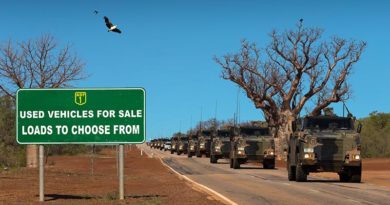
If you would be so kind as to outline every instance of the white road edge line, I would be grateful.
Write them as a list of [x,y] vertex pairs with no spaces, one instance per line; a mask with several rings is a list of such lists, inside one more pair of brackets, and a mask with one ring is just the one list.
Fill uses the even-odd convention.
[[[239,205],[228,198],[216,191],[208,187],[193,180],[186,176],[181,174],[165,163],[159,155],[158,157],[162,164],[168,168],[180,177],[197,186],[202,189],[209,194],[213,195],[218,198],[222,200],[225,204],[232,205]],[[150,154],[143,149],[145,154],[149,155]],[[141,147],[140,149],[142,149]]]

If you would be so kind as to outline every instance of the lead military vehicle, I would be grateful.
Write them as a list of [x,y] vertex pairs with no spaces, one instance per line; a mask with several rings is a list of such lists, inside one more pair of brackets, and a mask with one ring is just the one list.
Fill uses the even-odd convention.
[[196,149],[198,141],[198,135],[195,133],[193,133],[189,135],[188,139],[187,154],[188,158],[191,158],[194,154],[195,156],[196,150]]
[[198,142],[196,145],[196,155],[197,157],[201,157],[204,155],[206,155],[206,157],[210,157],[210,150],[211,140],[212,130],[203,130],[198,133]]
[[252,161],[259,162],[263,164],[263,168],[268,169],[275,169],[275,146],[273,136],[271,135],[267,125],[262,126],[243,126],[238,129],[235,134],[231,139],[230,163],[230,167],[236,169],[240,168],[240,165]]
[[233,130],[229,128],[230,129],[222,129],[217,131],[216,136],[212,135],[211,139],[210,152],[210,163],[217,163],[218,159],[220,159],[224,158],[229,159],[230,155],[230,139],[233,135]]
[[289,141],[288,148],[288,157],[287,162],[288,178],[290,181],[295,180],[299,182],[307,181],[307,176],[311,172],[335,172],[339,174],[339,178],[341,182],[361,182],[362,165],[360,151],[360,132],[362,127],[360,123],[355,130],[354,119],[350,113],[348,117],[339,117],[333,114],[332,110],[326,110],[324,115],[307,117],[299,119],[294,126],[295,131]]

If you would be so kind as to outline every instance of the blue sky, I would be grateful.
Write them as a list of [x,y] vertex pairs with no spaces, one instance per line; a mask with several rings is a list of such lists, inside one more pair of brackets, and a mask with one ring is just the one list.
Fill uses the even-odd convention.
[[[219,66],[212,60],[213,55],[221,56],[229,52],[236,52],[239,48],[241,39],[247,39],[263,47],[270,41],[268,34],[272,29],[283,30],[293,28],[301,17],[306,26],[324,28],[326,36],[338,35],[345,38],[367,41],[368,45],[350,80],[353,91],[353,98],[347,103],[351,111],[358,117],[366,117],[371,111],[390,112],[390,67],[388,62],[390,41],[390,3],[386,1],[311,1],[280,1],[218,0],[183,0],[107,1],[2,1],[0,8],[0,17],[2,24],[0,35],[0,44],[12,40],[25,40],[38,37],[47,33],[52,34],[62,44],[71,43],[73,49],[86,63],[86,73],[91,75],[87,80],[75,83],[75,87],[144,87],[147,92],[147,139],[161,135],[168,136],[177,130],[185,131],[202,118],[207,119],[215,116],[215,108],[217,107],[217,119],[231,119],[236,109],[237,87],[231,82],[221,79]],[[262,119],[262,113],[241,93],[239,97],[241,121]],[[102,16],[107,15],[124,32],[120,35],[107,32]],[[341,105],[333,105],[341,115]],[[97,15],[92,14],[95,9],[101,12]]]

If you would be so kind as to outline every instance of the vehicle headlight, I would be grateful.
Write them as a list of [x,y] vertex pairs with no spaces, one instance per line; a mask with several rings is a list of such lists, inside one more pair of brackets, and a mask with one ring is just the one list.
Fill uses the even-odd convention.
[[360,155],[359,154],[355,154],[354,156],[353,154],[353,159],[356,160],[360,160]]
[[219,151],[221,147],[219,146],[215,146],[215,150],[218,151]]
[[313,153],[314,151],[314,149],[310,147],[311,148],[308,147],[306,148],[304,148],[304,152],[307,153]]
[[274,155],[274,153],[275,152],[271,151],[267,154],[272,155]]
[[244,151],[245,149],[245,147],[238,147],[237,150],[240,151]]
[[245,152],[240,150],[236,153],[238,153],[238,155],[243,155],[244,153]]
[[305,159],[314,159],[314,154],[312,153],[305,153],[304,156]]

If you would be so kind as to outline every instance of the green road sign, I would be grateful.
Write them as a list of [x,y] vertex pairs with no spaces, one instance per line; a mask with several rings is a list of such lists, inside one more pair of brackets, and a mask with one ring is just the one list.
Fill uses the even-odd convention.
[[114,88],[110,89],[20,89],[17,93],[16,106],[17,141],[21,144],[112,144],[135,143],[143,143],[145,140],[145,91],[141,88]]

